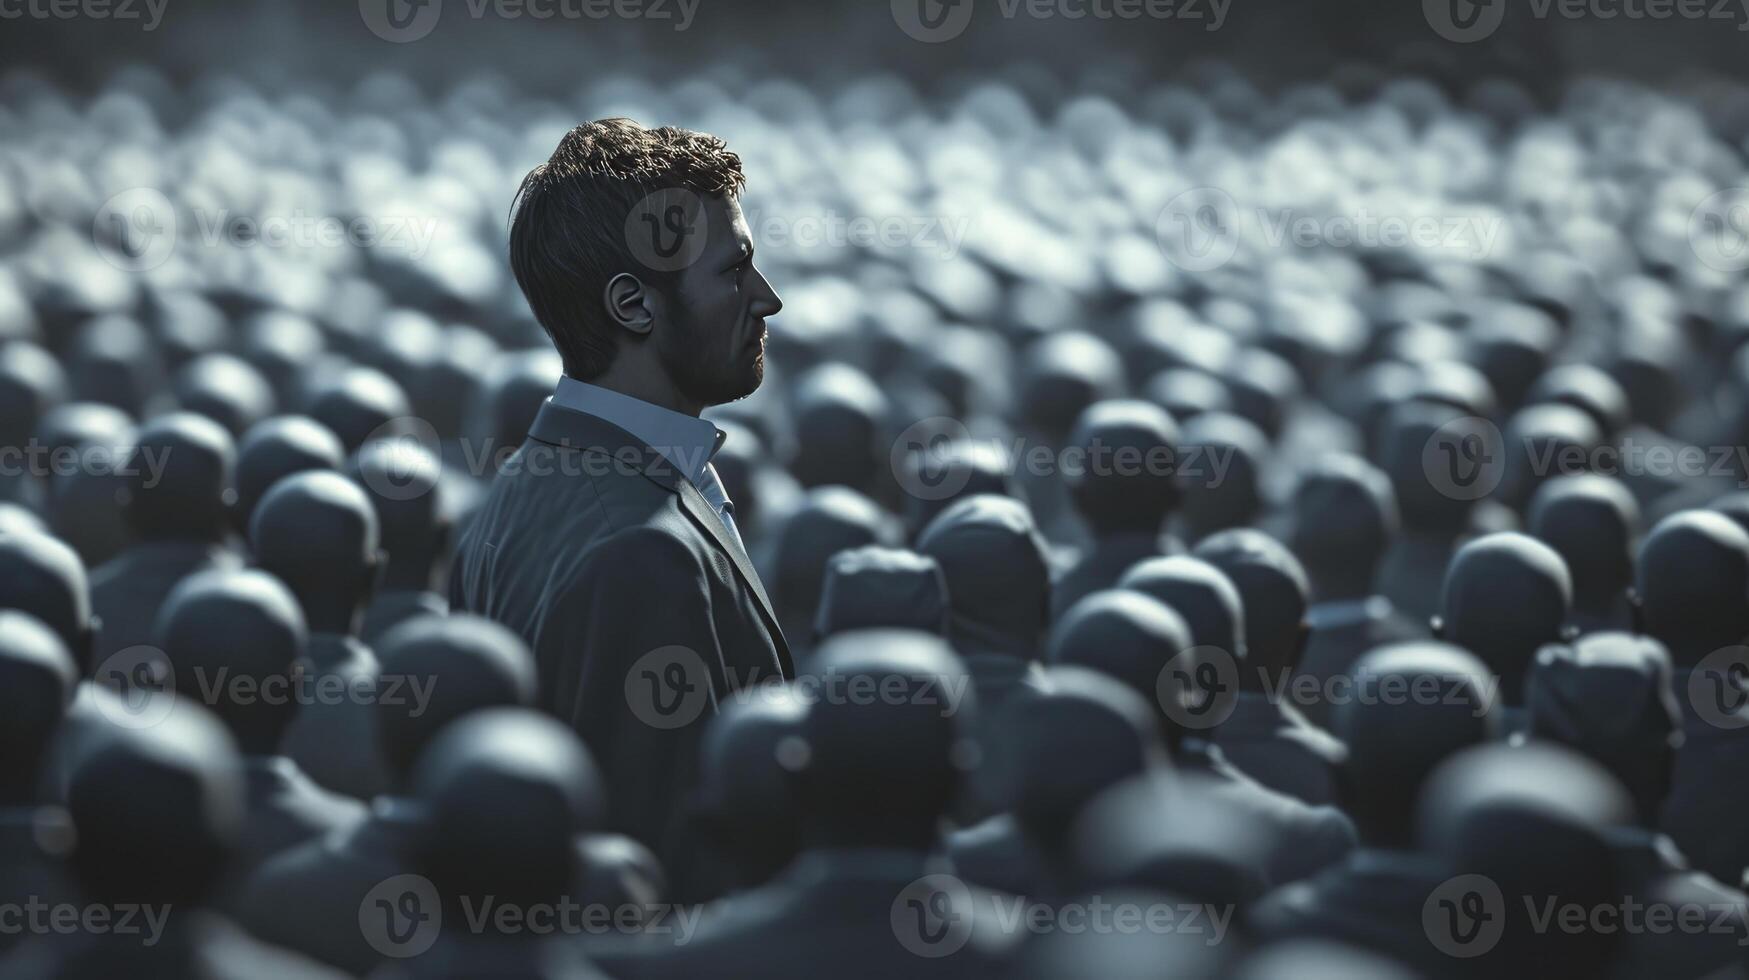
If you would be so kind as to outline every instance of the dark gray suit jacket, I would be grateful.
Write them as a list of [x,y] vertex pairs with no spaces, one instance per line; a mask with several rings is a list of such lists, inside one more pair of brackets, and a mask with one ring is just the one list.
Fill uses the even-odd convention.
[[452,609],[485,615],[516,631],[530,644],[538,662],[541,706],[572,725],[591,750],[607,781],[611,828],[646,843],[669,867],[685,867],[681,805],[693,777],[698,736],[722,699],[739,689],[794,673],[791,657],[767,595],[746,555],[695,487],[653,449],[601,419],[546,402],[523,445],[502,468],[461,543],[450,582]]

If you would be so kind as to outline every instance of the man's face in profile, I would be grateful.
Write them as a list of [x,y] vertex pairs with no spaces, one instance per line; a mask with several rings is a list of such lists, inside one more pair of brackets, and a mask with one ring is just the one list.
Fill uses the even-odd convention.
[[782,309],[781,300],[753,263],[754,245],[740,206],[734,199],[720,196],[703,198],[703,220],[692,224],[707,236],[698,257],[675,274],[673,289],[664,295],[666,314],[657,339],[659,357],[674,382],[688,398],[706,406],[735,401],[754,392],[763,380],[766,318]]

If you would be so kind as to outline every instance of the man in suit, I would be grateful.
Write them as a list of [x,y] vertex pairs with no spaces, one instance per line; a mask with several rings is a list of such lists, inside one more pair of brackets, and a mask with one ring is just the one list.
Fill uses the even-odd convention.
[[524,295],[564,360],[565,374],[531,426],[528,440],[502,467],[464,536],[451,575],[451,608],[485,615],[521,634],[537,655],[542,706],[574,726],[600,762],[611,802],[610,825],[651,845],[671,869],[680,867],[681,795],[693,782],[698,735],[721,699],[743,686],[794,673],[779,621],[736,528],[734,510],[710,461],[722,436],[699,412],[752,394],[763,380],[765,321],[783,305],[753,262],[753,244],[736,198],[744,182],[738,157],[709,135],[612,119],[577,126],[522,183],[511,231],[511,263]]

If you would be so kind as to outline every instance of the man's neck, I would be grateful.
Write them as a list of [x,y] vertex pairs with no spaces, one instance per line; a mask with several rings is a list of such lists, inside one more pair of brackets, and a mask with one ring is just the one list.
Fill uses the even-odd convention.
[[668,378],[616,365],[593,378],[577,380],[679,413],[698,418],[705,406],[684,397]]

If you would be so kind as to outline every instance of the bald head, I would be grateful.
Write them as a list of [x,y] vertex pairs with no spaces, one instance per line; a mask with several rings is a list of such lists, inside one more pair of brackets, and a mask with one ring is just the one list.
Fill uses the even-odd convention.
[[246,533],[255,509],[261,498],[274,483],[287,476],[309,470],[336,470],[342,465],[344,450],[338,438],[323,425],[305,416],[281,415],[264,421],[250,428],[239,444],[236,476],[237,502],[235,510],[237,529]]
[[1243,659],[1246,649],[1245,612],[1240,594],[1226,574],[1205,559],[1187,556],[1172,556],[1145,560],[1132,567],[1119,582],[1119,587],[1147,594],[1170,607],[1182,617],[1190,629],[1194,645],[1223,650],[1236,659]]
[[229,354],[209,353],[194,359],[178,372],[174,387],[178,403],[187,411],[197,413],[222,425],[233,438],[239,438],[251,427],[272,414],[276,401],[272,387],[265,377],[246,361]]
[[1246,681],[1260,677],[1259,671],[1267,671],[1271,676],[1296,666],[1305,636],[1305,617],[1311,589],[1303,568],[1290,551],[1268,534],[1250,529],[1234,529],[1209,537],[1196,548],[1194,556],[1208,562],[1225,575],[1238,592],[1242,604],[1244,648],[1247,662]]
[[341,441],[347,452],[356,451],[369,438],[384,435],[390,422],[411,416],[411,407],[407,395],[399,384],[387,375],[375,369],[355,366],[344,368],[334,376],[320,380],[314,386],[308,398],[306,409],[310,416],[330,429]]
[[906,491],[903,508],[907,526],[915,535],[949,507],[968,497],[989,494],[1021,499],[1021,493],[1012,478],[1013,462],[1006,448],[992,440],[958,439],[926,444],[922,450],[908,453],[899,464],[904,468],[900,483]]
[[694,800],[701,828],[724,860],[733,865],[742,885],[763,882],[789,862],[799,848],[799,813],[792,769],[803,763],[798,751],[803,744],[802,725],[808,710],[808,700],[792,687],[772,686],[761,690],[755,698],[730,700],[709,723],[700,741],[699,774]]
[[[564,893],[572,878],[575,835],[598,828],[605,815],[604,789],[594,761],[569,728],[549,717],[526,709],[494,707],[460,719],[439,735],[422,756],[414,772],[415,797],[427,808],[429,830],[419,848],[418,861],[441,892],[450,898],[492,896],[513,905],[553,901]],[[503,832],[511,824],[517,832]]]
[[786,631],[793,622],[797,638],[805,637],[817,611],[824,568],[832,556],[846,549],[893,543],[896,530],[888,514],[864,494],[846,487],[832,486],[812,489],[803,503],[777,532],[774,561],[776,568],[774,599],[786,618]]
[[[294,662],[304,654],[307,637],[303,614],[291,592],[273,576],[257,570],[212,570],[189,576],[169,595],[155,627],[154,642],[170,662],[179,697],[207,705],[230,730],[245,755],[277,755],[279,738],[297,710],[297,700],[289,696]],[[277,687],[281,697],[267,696]]]
[[1053,627],[1046,652],[1051,665],[1079,666],[1099,672],[1120,681],[1153,707],[1161,736],[1174,745],[1187,725],[1196,720],[1185,713],[1178,700],[1184,692],[1174,686],[1175,676],[1166,670],[1175,657],[1194,646],[1190,629],[1176,611],[1148,594],[1128,590],[1116,589],[1093,593],[1073,605]]
[[92,617],[85,566],[77,554],[60,540],[45,534],[25,533],[0,533],[0,609],[17,610],[36,618],[56,633],[79,664],[82,675],[89,673],[93,638]]
[[1442,638],[1473,652],[1501,679],[1503,697],[1508,705],[1521,705],[1524,680],[1537,650],[1545,644],[1560,642],[1572,611],[1572,585],[1565,563],[1557,552],[1533,538],[1518,533],[1496,533],[1469,542],[1454,555],[1446,572],[1441,601],[1443,628]]
[[68,383],[59,363],[51,354],[34,344],[14,340],[0,345],[0,445],[24,446],[35,432],[42,416],[68,397]]
[[992,495],[965,498],[938,515],[923,531],[916,544],[917,550],[938,562],[945,576],[951,613],[949,635],[956,649],[967,655],[991,652],[1035,660],[1049,613],[1050,581],[1046,546],[1027,506],[1011,498]]
[[179,700],[176,709],[152,727],[106,731],[75,764],[66,801],[77,838],[71,864],[87,899],[100,902],[200,905],[222,873],[238,839],[246,809],[242,762],[226,729],[200,706]]
[[1458,647],[1436,642],[1411,642],[1382,647],[1362,657],[1352,668],[1352,696],[1336,702],[1330,731],[1350,749],[1340,778],[1345,807],[1354,817],[1364,840],[1375,846],[1406,847],[1413,838],[1413,811],[1422,781],[1435,766],[1457,751],[1501,737],[1503,731],[1497,697],[1497,682],[1478,658]]
[[828,561],[815,624],[816,637],[822,639],[833,634],[853,629],[887,627],[913,629],[947,636],[949,607],[946,580],[935,559],[909,551],[871,545],[839,552]]
[[1642,603],[1644,631],[1664,644],[1679,667],[1690,667],[1717,649],[1742,643],[1749,634],[1749,534],[1721,514],[1703,511],[1684,511],[1667,517],[1656,526],[1643,543],[1635,566],[1635,587]]
[[209,418],[190,412],[178,412],[153,419],[138,430],[125,477],[128,496],[126,515],[136,535],[143,540],[178,540],[219,541],[226,533],[236,455],[230,433]]
[[1395,493],[1386,474],[1359,457],[1337,454],[1314,463],[1297,484],[1290,505],[1290,529],[1287,543],[1305,567],[1316,601],[1360,598],[1371,594],[1376,568],[1400,529]]
[[449,724],[471,713],[493,707],[531,707],[534,702],[538,681],[533,656],[520,637],[495,622],[473,615],[457,614],[450,616],[422,615],[409,619],[388,632],[376,646],[383,677],[410,691],[426,691],[425,698],[381,699],[375,706],[376,726],[384,760],[398,781],[405,779],[426,746]]
[[969,744],[974,709],[967,670],[942,638],[906,630],[860,630],[831,637],[817,650],[810,673],[818,678],[821,691],[879,690],[878,698],[822,695],[810,706],[801,729],[806,751],[798,785],[809,832],[839,845],[891,846],[925,850],[935,839],[937,822],[956,796],[964,770],[975,763],[975,748]]
[[1603,441],[1602,433],[1590,416],[1578,409],[1561,403],[1533,405],[1514,415],[1505,431],[1505,468],[1499,489],[1502,500],[1521,512],[1542,483],[1552,478],[1579,474],[1587,470],[1593,452]]
[[430,588],[433,570],[448,543],[450,515],[446,512],[442,462],[436,455],[412,439],[381,439],[364,445],[347,464],[347,474],[366,491],[377,514],[382,546],[389,558],[384,585],[390,588],[423,589]]
[[1109,400],[1090,405],[1077,420],[1068,441],[1086,460],[1080,468],[1066,472],[1065,479],[1078,512],[1097,535],[1125,532],[1157,533],[1179,497],[1176,483],[1178,426],[1164,410],[1147,402],[1131,400]]
[[302,604],[313,631],[351,634],[358,607],[369,595],[376,575],[379,529],[376,514],[365,491],[336,472],[310,471],[292,475],[276,483],[261,501],[251,521],[250,540],[257,564],[286,582]]
[[798,455],[791,461],[790,469],[804,487],[837,485],[854,488],[865,493],[876,494],[876,478],[886,467],[884,421],[889,410],[885,394],[865,373],[847,364],[833,362],[813,369],[796,381],[794,413]]
[[1265,434],[1246,418],[1222,412],[1208,412],[1197,416],[1184,425],[1181,438],[1181,465],[1177,473],[1182,515],[1192,542],[1224,529],[1250,524],[1261,508],[1260,468],[1270,451]]
[[1557,477],[1543,484],[1530,501],[1526,530],[1561,555],[1573,578],[1575,607],[1601,615],[1622,597],[1632,581],[1634,551],[1640,517],[1638,504],[1626,485],[1611,477],[1589,474]]
[[1051,850],[1064,847],[1076,816],[1101,792],[1125,780],[1165,767],[1167,756],[1151,701],[1117,678],[1082,666],[1065,664],[1049,667],[1042,692],[1028,692],[1019,708],[1027,722],[1014,728],[1017,771],[1007,804],[1029,836]]
[[1527,400],[1532,403],[1552,403],[1569,405],[1586,413],[1606,438],[1612,438],[1624,428],[1630,419],[1630,410],[1626,393],[1615,379],[1599,368],[1588,364],[1571,364],[1552,368],[1531,387]]
[[25,806],[39,801],[39,781],[47,752],[70,703],[80,675],[78,668],[61,637],[35,617],[15,610],[0,610],[0,807]]
[[1124,381],[1123,366],[1116,353],[1105,341],[1082,331],[1061,331],[1046,335],[1025,348],[1019,368],[1019,399],[1027,424],[1043,433],[1061,438],[1090,405],[1119,395]]

